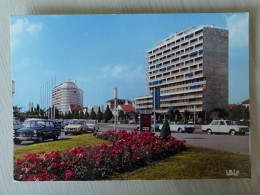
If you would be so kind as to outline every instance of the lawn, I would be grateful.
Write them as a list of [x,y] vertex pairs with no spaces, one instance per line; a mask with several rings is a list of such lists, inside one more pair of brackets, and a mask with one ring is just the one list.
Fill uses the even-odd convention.
[[110,143],[110,142],[105,140],[94,138],[96,137],[92,135],[94,134],[84,134],[86,135],[75,136],[70,138],[66,140],[53,141],[49,142],[45,142],[38,144],[27,146],[28,147],[18,148],[14,149],[14,154],[15,158],[23,158],[23,154],[32,153],[39,153],[40,151],[44,151],[47,153],[53,151],[57,151],[61,152],[61,153],[71,149],[74,147],[85,146],[91,146],[95,144],[104,143]]
[[[186,150],[162,160],[151,163],[148,166],[139,168],[133,171],[120,174],[116,174],[109,179],[114,180],[160,180],[183,179],[205,179],[228,178],[250,178],[250,164],[249,155],[234,153],[224,151],[192,146],[188,145]],[[49,152],[54,151],[64,152],[73,148],[74,147],[92,145],[100,143],[109,143],[111,142],[96,138],[91,134],[85,134],[87,135],[76,136],[66,140],[61,140],[53,142],[46,142],[21,148],[14,149],[14,156],[17,158],[23,158],[23,154],[30,153],[37,153],[41,151]],[[226,176],[226,170],[239,170],[239,176]]]
[[[162,180],[185,179],[205,179],[228,178],[250,178],[251,174],[251,168],[250,164],[249,155],[243,154],[234,153],[199,147],[192,146],[188,146],[187,150],[173,156],[167,158],[163,160],[152,163],[145,167],[140,168],[134,171],[121,174],[112,177],[112,180]],[[238,176],[226,176],[226,170],[235,170],[240,172]]]

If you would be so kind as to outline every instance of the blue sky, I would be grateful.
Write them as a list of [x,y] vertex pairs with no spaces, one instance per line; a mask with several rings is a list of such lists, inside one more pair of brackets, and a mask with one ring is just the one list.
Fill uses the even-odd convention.
[[209,26],[213,24],[217,27],[229,29],[229,103],[239,103],[249,97],[249,59],[248,55],[249,49],[249,26],[248,21],[249,15],[246,13],[223,13],[219,14],[140,14],[132,15],[128,14],[100,15],[56,15],[34,16],[30,15],[20,16],[11,16],[12,75],[15,85],[14,104],[27,110],[29,101],[35,104],[40,103],[40,87],[56,76],[56,83],[57,85],[69,79],[72,81],[76,80],[78,87],[84,90],[84,106],[97,105],[105,105],[106,101],[113,98],[114,94],[114,88],[118,87],[118,98],[134,100],[136,96],[145,95],[149,92],[145,85],[145,57],[146,51],[154,47],[156,43],[176,33],[191,27],[196,27],[204,24]]

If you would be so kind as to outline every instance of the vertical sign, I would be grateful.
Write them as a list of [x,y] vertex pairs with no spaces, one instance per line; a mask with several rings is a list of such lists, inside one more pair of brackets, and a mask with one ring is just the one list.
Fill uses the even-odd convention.
[[153,93],[153,104],[154,108],[160,108],[160,88],[158,87],[159,88],[154,88]]
[[151,114],[141,114],[140,119],[140,131],[151,131]]

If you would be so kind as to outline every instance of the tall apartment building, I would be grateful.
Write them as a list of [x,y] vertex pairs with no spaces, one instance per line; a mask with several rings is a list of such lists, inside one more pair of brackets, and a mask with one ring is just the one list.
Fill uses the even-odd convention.
[[171,108],[178,109],[181,113],[185,110],[193,111],[195,105],[196,111],[206,111],[215,107],[228,109],[228,30],[216,28],[212,25],[211,27],[202,26],[198,27],[193,27],[176,34],[158,43],[156,47],[146,52],[146,85],[149,89],[149,94],[144,96],[136,97],[136,111],[149,110],[153,110],[153,88],[160,88],[160,108],[156,109],[156,112],[165,113]]
[[52,106],[54,106],[61,112],[65,114],[65,113],[69,112],[70,103],[71,104],[77,104],[81,107],[83,107],[83,90],[78,88],[76,84],[76,80],[75,82],[71,82],[70,80],[65,82],[64,82],[59,85],[52,90]]
[[28,111],[31,112],[34,110],[33,102],[29,102],[28,107]]

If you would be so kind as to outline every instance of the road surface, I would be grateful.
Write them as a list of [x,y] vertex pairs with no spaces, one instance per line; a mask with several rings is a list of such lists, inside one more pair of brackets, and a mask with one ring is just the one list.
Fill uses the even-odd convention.
[[[209,135],[203,132],[199,129],[195,129],[197,130],[193,133],[172,133],[171,135],[176,138],[180,140],[186,140],[186,143],[190,145],[205,147],[215,149],[241,153],[249,154],[250,150],[249,141],[250,137],[249,134],[244,135],[246,136],[238,135],[233,136],[226,134],[215,134]],[[99,132],[103,132],[108,130],[110,129],[114,129],[114,124],[110,124],[102,123],[101,122]],[[135,127],[135,125],[131,125],[127,124],[128,125],[117,125],[117,130],[123,130],[132,131]],[[25,141],[18,145],[14,145],[14,148],[18,148],[27,146],[35,144],[38,144],[31,141]],[[74,136],[76,135],[66,135],[62,131],[60,138],[59,136],[59,140],[64,140]],[[52,141],[51,139],[49,140],[45,140],[45,142]],[[156,132],[156,134],[160,135],[160,132]]]

